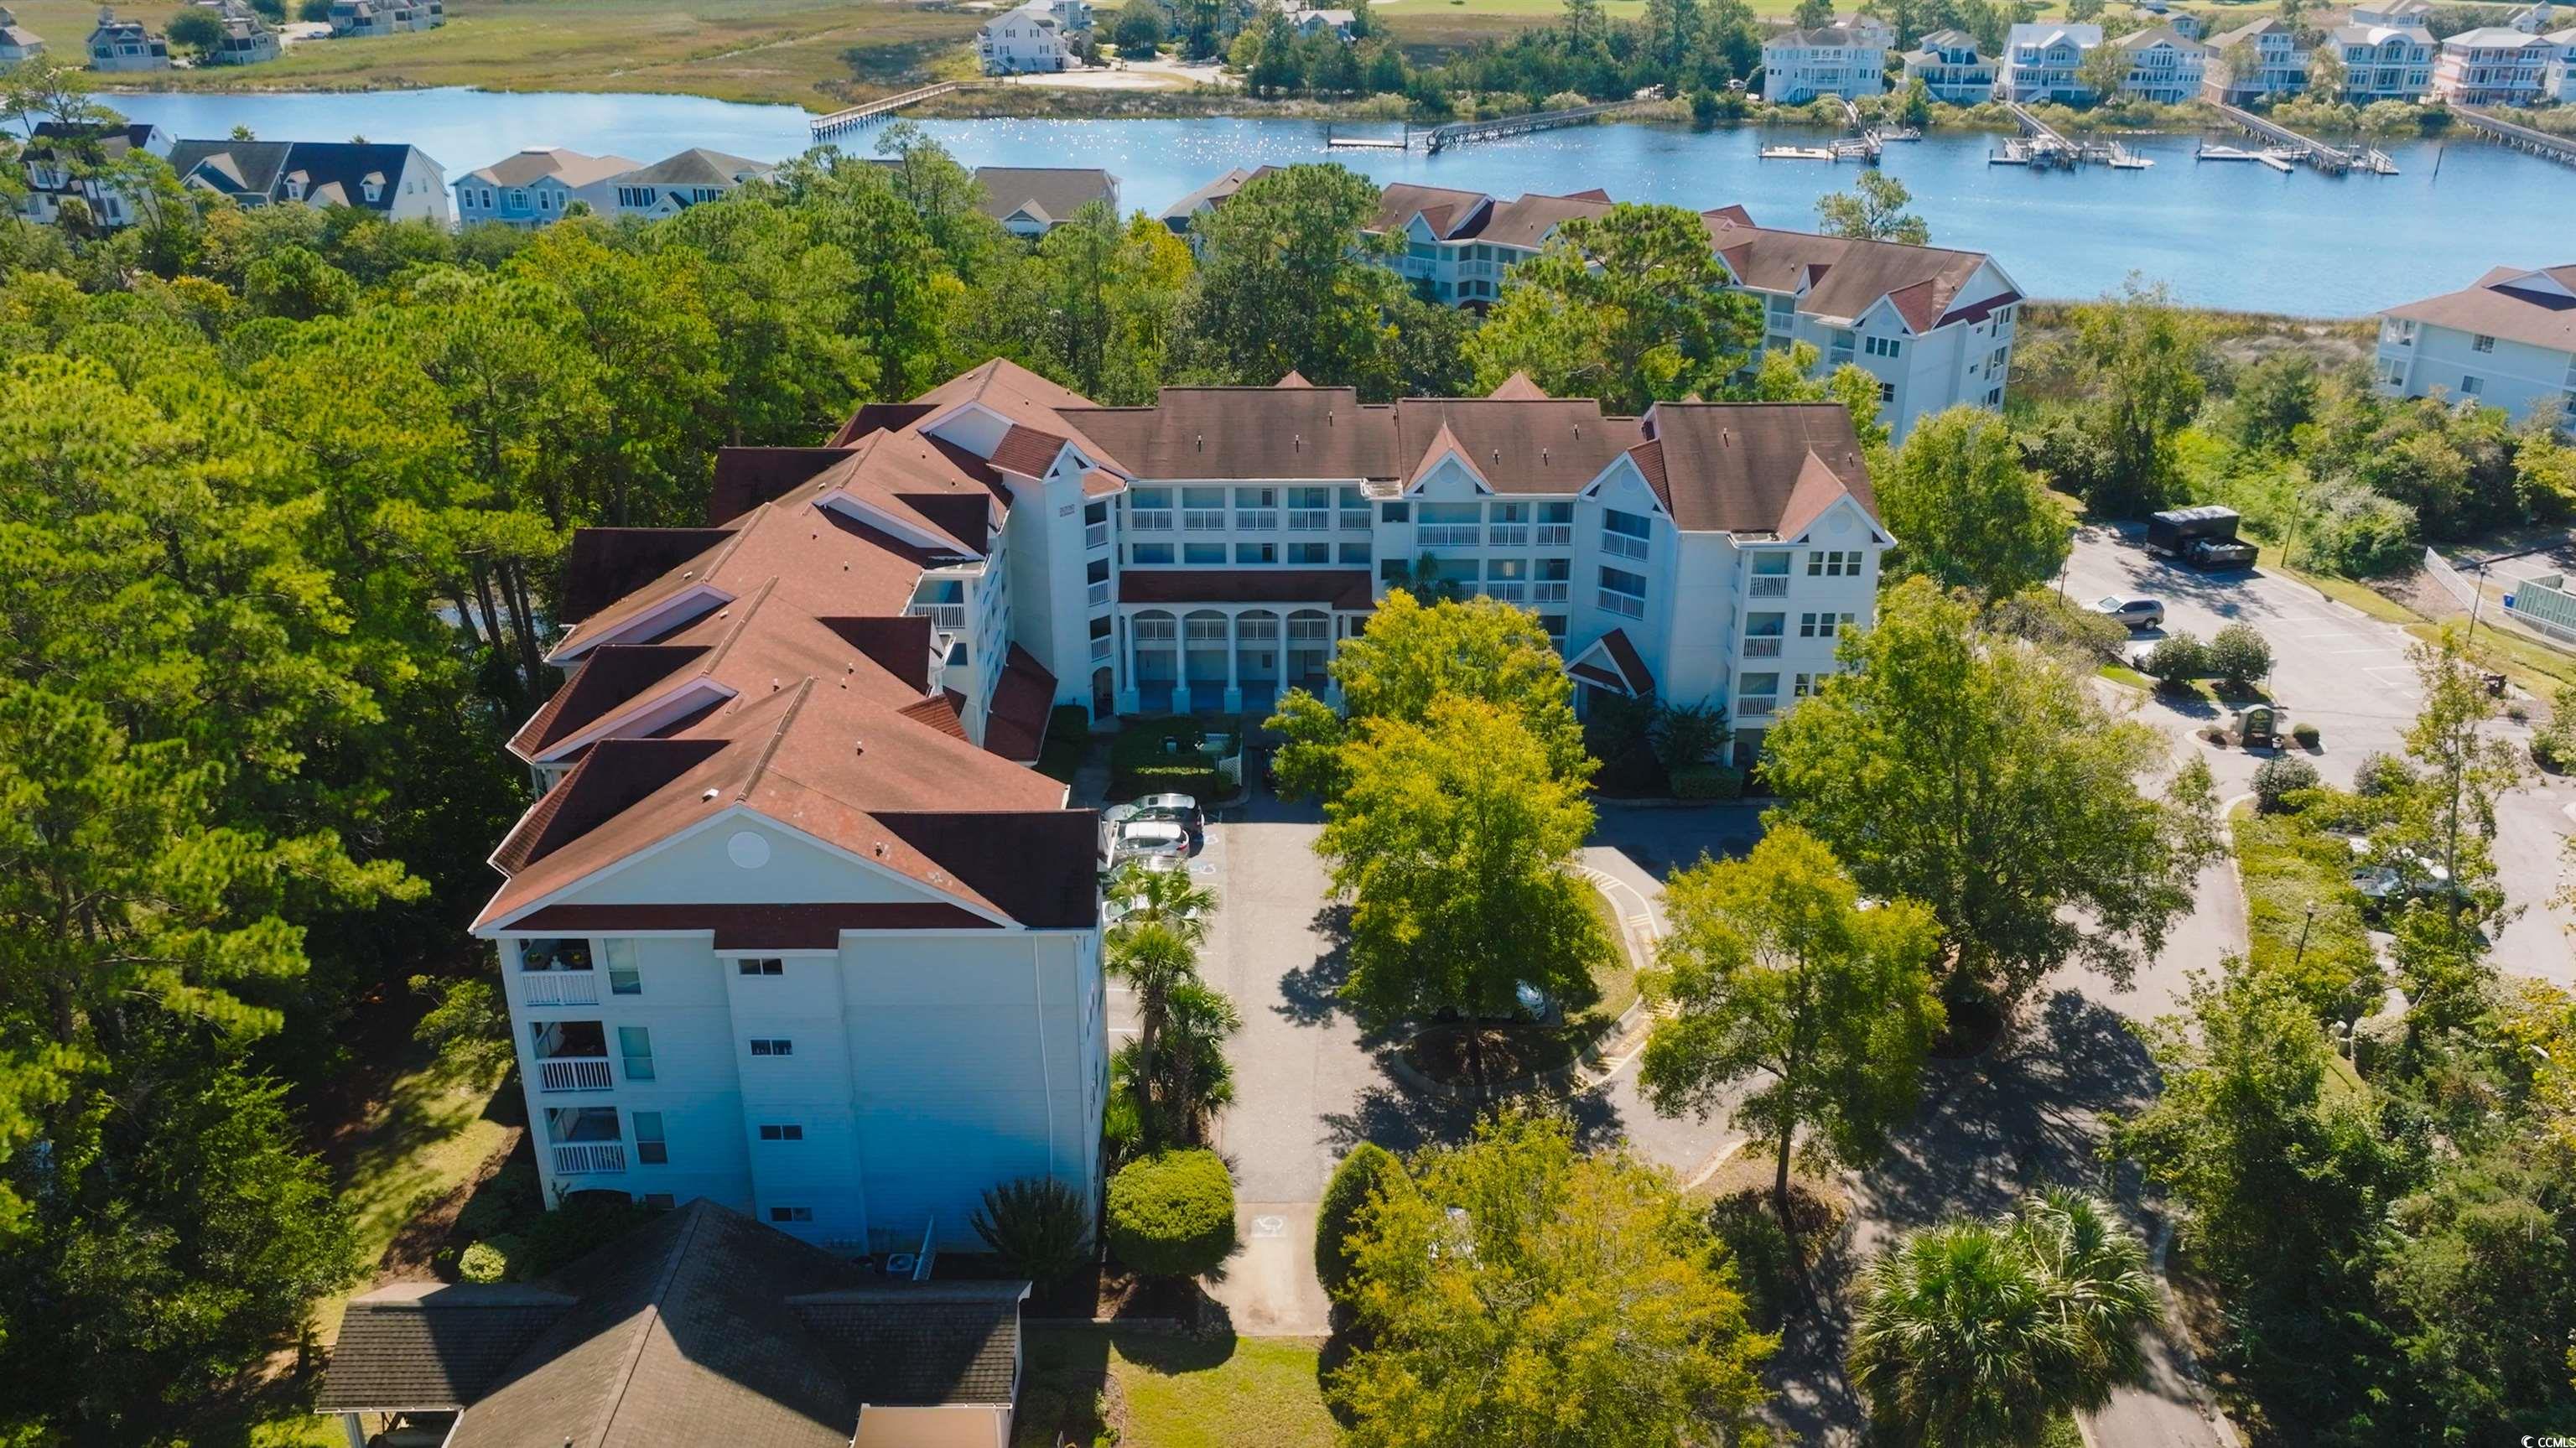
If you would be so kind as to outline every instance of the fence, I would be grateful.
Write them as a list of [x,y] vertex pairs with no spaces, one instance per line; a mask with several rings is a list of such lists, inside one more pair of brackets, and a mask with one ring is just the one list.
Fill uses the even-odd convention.
[[[2502,606],[2495,615],[2553,643],[2576,649],[2576,596],[2564,590],[2562,575],[2547,575],[2542,578],[2525,577],[2509,580],[2510,591],[2503,594]],[[2433,549],[2425,549],[2423,568],[2463,609],[2478,610],[2479,585],[2451,565]]]

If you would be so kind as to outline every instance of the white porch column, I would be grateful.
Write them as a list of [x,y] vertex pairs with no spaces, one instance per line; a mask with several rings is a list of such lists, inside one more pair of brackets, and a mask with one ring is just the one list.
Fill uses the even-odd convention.
[[348,1412],[340,1415],[349,1446],[349,1448],[367,1448],[367,1436],[362,1426],[360,1414],[356,1412]]
[[1133,616],[1115,616],[1113,622],[1117,637],[1116,652],[1121,668],[1115,683],[1115,707],[1120,715],[1134,715],[1141,712]]
[[1193,610],[1185,606],[1176,606],[1173,610],[1175,618],[1175,682],[1169,711],[1175,715],[1187,715],[1191,710],[1188,666],[1190,618]]
[[1226,615],[1227,649],[1227,676],[1221,707],[1226,714],[1239,714],[1242,709],[1242,697],[1239,680],[1239,626],[1240,610],[1230,610]]

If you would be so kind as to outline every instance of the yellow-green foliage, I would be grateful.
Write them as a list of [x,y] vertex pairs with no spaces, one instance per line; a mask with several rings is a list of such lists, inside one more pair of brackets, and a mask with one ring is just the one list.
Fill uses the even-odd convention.
[[[2348,881],[2353,859],[2346,841],[2296,815],[2262,816],[2248,812],[2234,818],[2236,854],[2246,893],[2252,964],[2258,969],[2288,972],[2299,995],[2321,1014],[2346,1015],[2362,994],[2376,991],[2378,973],[2361,912],[2361,897]],[[2298,947],[2303,926],[2308,930],[2304,952]],[[2314,924],[2308,925],[2306,911],[2315,904]]]

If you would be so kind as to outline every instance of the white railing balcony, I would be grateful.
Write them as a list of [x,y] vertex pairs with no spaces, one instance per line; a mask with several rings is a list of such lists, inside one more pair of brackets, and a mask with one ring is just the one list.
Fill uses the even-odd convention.
[[1648,556],[1649,546],[1647,539],[1627,535],[1605,532],[1601,539],[1601,551],[1608,556],[1642,561]]
[[1169,620],[1137,620],[1132,625],[1132,636],[1137,643],[1171,644],[1175,639],[1175,624]]
[[1529,526],[1525,524],[1490,525],[1487,540],[1489,547],[1526,547],[1530,540]]
[[1598,606],[1606,611],[1630,618],[1642,618],[1645,600],[1636,596],[1620,593],[1607,589],[1601,589],[1598,595]]
[[1186,641],[1192,645],[1227,645],[1230,639],[1228,624],[1222,620],[1210,622],[1190,621],[1186,627]]
[[1087,524],[1085,528],[1085,547],[1087,551],[1102,549],[1108,546],[1110,541],[1109,526],[1104,520],[1103,522]]
[[1738,718],[1768,717],[1776,711],[1777,695],[1740,697],[1736,702],[1736,714]]
[[1541,581],[1532,584],[1532,599],[1535,604],[1566,604],[1570,598],[1570,583],[1565,581]]
[[1764,636],[1750,636],[1744,642],[1743,655],[1748,658],[1777,658],[1781,654],[1783,638],[1777,635]]
[[1572,524],[1541,524],[1536,526],[1535,542],[1537,547],[1546,548],[1555,547],[1559,548],[1572,547]]
[[1090,658],[1095,662],[1105,662],[1113,656],[1113,640],[1107,636],[1090,639]]
[[962,631],[966,625],[966,610],[963,604],[913,603],[906,607],[906,616],[923,617],[932,620],[936,629],[953,632]]
[[1240,643],[1259,643],[1274,642],[1278,637],[1278,623],[1274,620],[1262,620],[1247,618],[1238,621],[1236,637]]
[[627,1169],[626,1151],[623,1142],[589,1142],[553,1145],[552,1149],[555,1174],[559,1176],[624,1173]]
[[1172,531],[1174,526],[1172,509],[1131,509],[1126,516],[1130,530],[1140,533]]
[[1370,510],[1363,508],[1341,510],[1339,514],[1339,529],[1348,532],[1367,532],[1372,526],[1372,516]]
[[1184,511],[1182,515],[1182,530],[1189,532],[1223,532],[1228,528],[1227,513],[1223,510],[1205,510],[1193,509]]
[[1330,531],[1333,526],[1333,517],[1330,509],[1290,509],[1287,514],[1287,530],[1298,532]]
[[1292,620],[1288,627],[1288,638],[1291,643],[1308,644],[1325,644],[1331,642],[1331,623],[1323,620]]
[[539,1088],[542,1092],[598,1091],[613,1089],[608,1060],[604,1057],[564,1057],[537,1061]]
[[521,973],[521,1000],[528,1006],[569,1006],[598,1004],[599,992],[595,972],[538,971]]
[[1111,585],[1106,581],[1087,584],[1087,603],[1089,607],[1095,608],[1107,606],[1111,600]]
[[1759,598],[1786,597],[1789,587],[1789,578],[1785,575],[1755,575],[1749,581],[1749,596]]
[[1480,530],[1476,524],[1461,525],[1424,525],[1417,528],[1416,543],[1421,548],[1456,547],[1472,548],[1478,546]]
[[1528,596],[1528,583],[1516,581],[1501,581],[1485,584],[1485,592],[1497,601],[1515,604],[1526,603]]
[[1254,532],[1265,532],[1278,531],[1280,524],[1280,514],[1275,511],[1258,511],[1254,512],[1239,512],[1234,515],[1235,526],[1239,531]]

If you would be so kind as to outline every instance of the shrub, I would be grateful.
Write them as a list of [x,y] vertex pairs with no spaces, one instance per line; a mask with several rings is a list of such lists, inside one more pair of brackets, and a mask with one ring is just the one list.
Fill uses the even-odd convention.
[[1061,782],[1072,783],[1089,744],[1090,718],[1088,710],[1079,705],[1062,705],[1051,711],[1038,765],[1040,772]]
[[1706,764],[1724,748],[1730,739],[1724,710],[1704,705],[1664,705],[1657,707],[1647,730],[1656,759],[1670,772]]
[[1700,765],[1669,771],[1673,794],[1676,798],[1699,800],[1719,800],[1740,798],[1744,792],[1745,778],[1742,771],[1723,765]]
[[2310,751],[2315,751],[2320,747],[2321,733],[2317,725],[2306,722],[2300,722],[2293,725],[2291,732],[2292,737],[2299,746]]
[[2206,647],[2207,670],[2229,685],[2242,687],[2267,675],[2272,667],[2272,654],[2268,644],[2251,625],[2238,621],[2222,628]]
[[2162,683],[2179,684],[2201,677],[2208,672],[2208,650],[2200,640],[2188,633],[2174,633],[2158,641],[2140,662],[2141,671]]
[[2052,589],[2030,588],[1995,605],[1989,622],[2000,631],[2046,647],[2068,651],[2093,662],[2125,664],[2130,632],[2122,622],[2059,598]]
[[658,1215],[656,1210],[637,1204],[620,1192],[585,1192],[569,1195],[556,1210],[540,1213],[522,1226],[523,1246],[511,1254],[515,1275],[522,1280],[542,1277],[584,1256]]
[[2398,795],[2412,786],[2413,780],[2412,770],[2404,760],[2388,753],[2375,751],[2364,756],[2356,766],[2353,778],[2353,792],[2370,800]]
[[[1111,798],[1123,799],[1164,792],[1186,793],[1206,804],[1231,796],[1236,788],[1215,768],[1218,759],[1239,749],[1240,735],[1230,721],[1209,721],[1180,717],[1130,723],[1113,740]],[[1212,754],[1197,748],[1202,732],[1219,736],[1219,752]]]
[[1107,1231],[1111,1253],[1122,1263],[1142,1275],[1160,1277],[1195,1277],[1216,1269],[1236,1246],[1234,1188],[1223,1161],[1206,1149],[1167,1151],[1129,1163],[1110,1179],[1107,1191]]
[[1376,1144],[1364,1141],[1342,1160],[1329,1179],[1318,1208],[1315,1244],[1316,1270],[1328,1294],[1340,1298],[1355,1267],[1347,1247],[1360,1211],[1383,1184],[1403,1178],[1403,1169],[1394,1155]]
[[970,1219],[977,1235],[1014,1272],[1040,1284],[1052,1283],[1080,1269],[1089,1258],[1090,1209],[1082,1193],[1053,1177],[1027,1177],[984,1190],[981,1209]]
[[2314,788],[2321,780],[2314,765],[2299,757],[2283,755],[2266,760],[2256,771],[2253,782],[2258,810],[2266,814],[2283,812],[2287,805],[2287,797],[2297,791]]
[[509,1279],[513,1256],[521,1250],[521,1244],[513,1237],[501,1235],[472,1243],[458,1256],[457,1269],[460,1280],[470,1283],[497,1283]]

